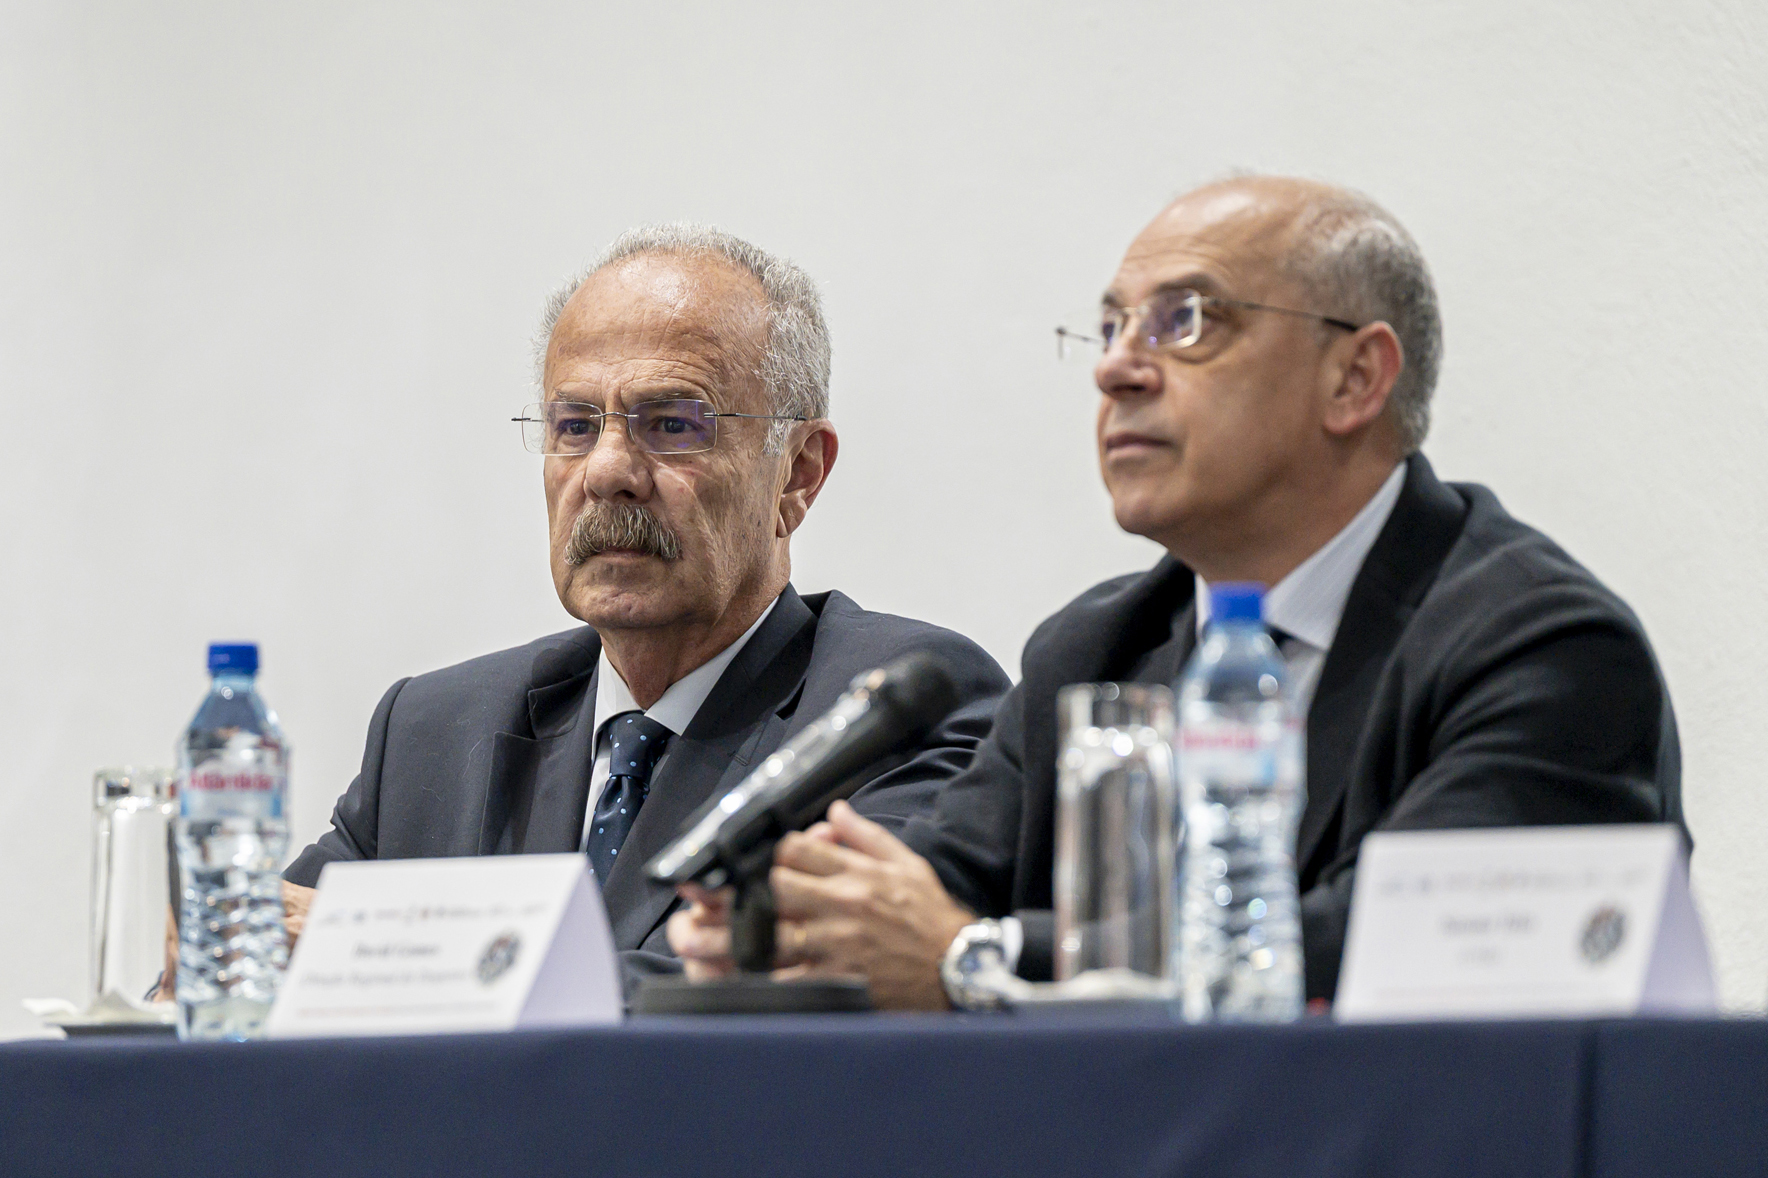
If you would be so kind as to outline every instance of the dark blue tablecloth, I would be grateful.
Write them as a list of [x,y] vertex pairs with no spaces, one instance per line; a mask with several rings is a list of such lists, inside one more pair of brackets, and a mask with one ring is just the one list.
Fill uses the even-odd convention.
[[1654,1178],[1665,1175],[1733,1175],[1768,1176],[1768,1021],[1610,1022],[1594,1029],[1590,1173],[1605,1178]]
[[530,1175],[1079,1175],[1549,1175],[1768,1175],[1768,1026],[1745,1022],[1456,1024],[1373,1027],[1188,1028],[1146,1015],[1053,1019],[865,1016],[635,1021],[617,1029],[453,1037],[212,1045],[111,1042],[23,1043],[0,1046],[0,1174],[9,1175]]

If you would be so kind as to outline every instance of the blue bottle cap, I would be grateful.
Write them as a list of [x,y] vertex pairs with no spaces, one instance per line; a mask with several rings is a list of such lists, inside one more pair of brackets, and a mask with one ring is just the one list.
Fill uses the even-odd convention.
[[1210,586],[1210,622],[1215,623],[1227,623],[1241,621],[1257,623],[1262,622],[1262,602],[1265,590],[1263,585],[1255,583],[1222,583]]
[[256,673],[259,665],[258,646],[254,643],[239,643],[233,644],[218,643],[209,645],[207,662],[209,673],[214,674],[226,671],[251,675]]

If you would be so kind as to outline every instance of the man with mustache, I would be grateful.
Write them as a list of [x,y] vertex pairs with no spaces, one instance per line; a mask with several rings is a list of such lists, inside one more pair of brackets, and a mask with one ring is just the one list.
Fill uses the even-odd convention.
[[[1005,699],[974,765],[941,793],[933,817],[911,821],[901,839],[837,802],[827,824],[778,845],[772,882],[781,917],[779,964],[795,973],[866,975],[881,1006],[932,1007],[989,997],[967,988],[958,962],[991,947],[1032,980],[1051,976],[1056,692],[1066,683],[1123,680],[1172,683],[1194,649],[1210,582],[1251,581],[1270,586],[1264,613],[1289,662],[1298,708],[1307,715],[1307,800],[1297,843],[1307,995],[1320,1000],[1334,995],[1361,839],[1372,830],[1681,820],[1678,743],[1667,691],[1640,623],[1624,604],[1545,536],[1510,517],[1482,486],[1440,483],[1420,452],[1442,345],[1435,292],[1419,248],[1392,215],[1364,197],[1322,184],[1267,176],[1212,184],[1175,201],[1131,243],[1094,322],[1100,463],[1119,526],[1162,543],[1170,555],[1148,572],[1099,584],[1041,625],[1025,649],[1022,680]],[[695,891],[696,906],[671,918],[670,941],[696,977],[730,968],[722,897]]]
[[901,830],[971,758],[1007,678],[975,643],[927,623],[866,611],[838,592],[799,596],[790,583],[790,542],[834,467],[839,441],[828,415],[829,340],[815,284],[798,266],[724,233],[688,225],[628,232],[584,276],[555,295],[545,317],[540,365],[543,400],[519,418],[527,448],[542,456],[554,581],[563,606],[586,626],[394,684],[374,712],[361,772],[337,803],[330,828],[286,869],[285,904],[296,932],[324,864],[335,860],[578,851],[588,856],[629,966],[665,968],[663,923],[678,898],[641,869],[703,802],[734,784],[831,706],[855,676],[913,649],[935,652],[951,670],[964,705],[919,745],[874,767],[852,805],[885,828]]

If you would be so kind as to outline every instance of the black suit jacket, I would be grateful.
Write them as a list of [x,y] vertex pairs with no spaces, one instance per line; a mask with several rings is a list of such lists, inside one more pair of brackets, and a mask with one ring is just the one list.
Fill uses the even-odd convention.
[[[596,672],[601,646],[595,630],[584,627],[396,683],[383,697],[371,721],[361,772],[335,806],[331,827],[290,865],[283,877],[313,887],[327,861],[578,851],[594,759]],[[851,800],[857,810],[895,830],[930,807],[938,788],[968,765],[1008,679],[979,646],[955,633],[910,619],[866,611],[838,592],[801,597],[789,586],[767,619],[726,669],[685,732],[671,739],[618,861],[602,883],[615,941],[632,969],[656,969],[668,952],[662,925],[677,901],[672,889],[646,878],[642,868],[705,800],[728,788],[835,703],[855,676],[912,649],[940,654],[952,670],[964,705],[915,748],[874,766],[869,780]]]
[[[1307,805],[1299,828],[1298,855],[1308,996],[1330,998],[1335,992],[1359,845],[1372,830],[1681,820],[1679,747],[1668,693],[1640,623],[1623,603],[1546,537],[1509,516],[1486,488],[1439,482],[1422,455],[1414,455],[1396,506],[1356,578],[1307,718]],[[1069,683],[1131,679],[1171,683],[1189,656],[1194,639],[1194,572],[1169,557],[1148,572],[1099,584],[1042,624],[1024,649],[1022,681],[1008,694],[972,767],[942,791],[934,815],[911,821],[904,837],[931,861],[954,896],[984,915],[1021,914],[1027,933],[1020,973],[1034,978],[1050,976],[1056,691]]]

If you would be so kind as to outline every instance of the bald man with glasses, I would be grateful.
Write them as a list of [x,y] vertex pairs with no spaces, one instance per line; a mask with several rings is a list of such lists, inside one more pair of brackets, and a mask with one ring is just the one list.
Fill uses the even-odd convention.
[[[1070,682],[1173,682],[1195,648],[1211,582],[1261,582],[1306,723],[1307,799],[1297,842],[1307,995],[1334,996],[1361,839],[1374,830],[1681,820],[1679,747],[1668,693],[1641,625],[1625,605],[1547,537],[1511,517],[1483,486],[1441,483],[1421,453],[1442,344],[1434,288],[1420,251],[1395,218],[1368,199],[1327,185],[1282,178],[1248,178],[1211,185],[1178,199],[1133,240],[1094,318],[1058,331],[1060,353],[1090,361],[1099,392],[1098,457],[1119,526],[1163,544],[1169,555],[1148,572],[1099,584],[1043,623],[1025,648],[1022,680],[1005,698],[975,763],[897,837],[837,802],[828,824],[780,843],[772,883],[781,916],[779,965],[800,974],[866,975],[880,1005],[933,1008],[991,1000],[966,982],[965,966],[995,954],[1032,980],[1051,976],[1057,691]],[[698,892],[695,906],[672,917],[669,939],[696,977],[730,969],[722,897]]]
[[585,854],[599,881],[617,944],[634,974],[670,967],[662,925],[678,898],[641,869],[704,801],[727,790],[834,703],[855,676],[909,651],[932,651],[951,671],[963,705],[918,746],[872,767],[852,806],[889,830],[930,809],[933,793],[969,763],[1007,680],[997,664],[969,639],[922,622],[866,611],[838,591],[800,596],[790,584],[790,542],[833,470],[839,442],[828,416],[829,340],[814,282],[795,265],[717,230],[667,225],[629,233],[548,305],[541,362],[542,400],[517,418],[525,445],[540,458],[549,519],[552,574],[562,605],[585,626],[394,684],[372,716],[361,773],[338,800],[330,828],[285,871],[285,902],[296,932],[324,864],[344,860],[576,851]]

